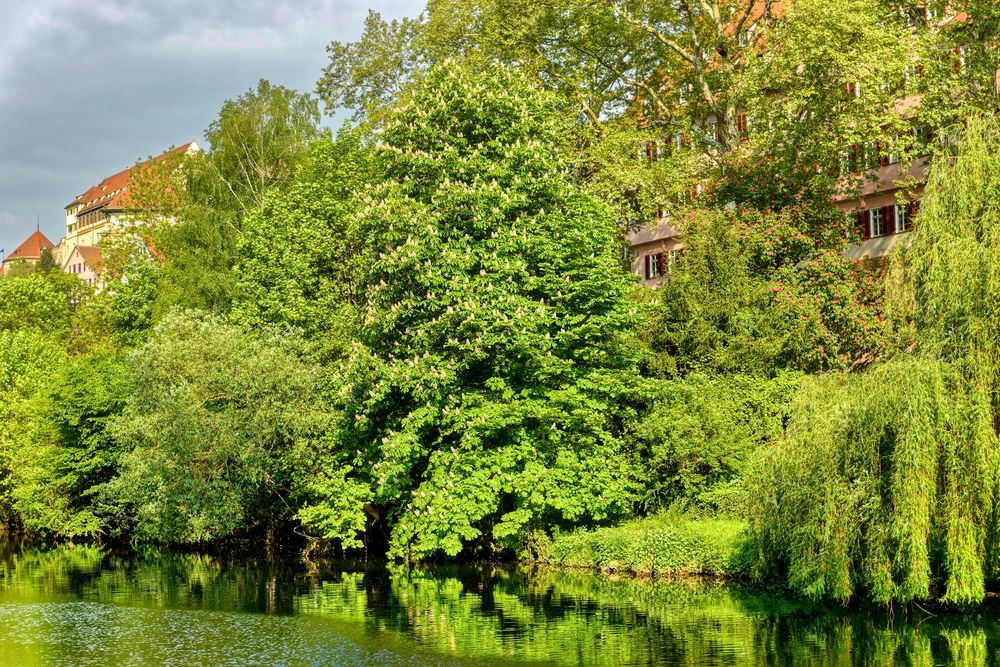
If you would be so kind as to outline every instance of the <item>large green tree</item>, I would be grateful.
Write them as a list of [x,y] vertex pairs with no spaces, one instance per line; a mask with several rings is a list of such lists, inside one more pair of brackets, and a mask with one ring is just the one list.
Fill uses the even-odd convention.
[[343,347],[354,331],[353,310],[364,296],[359,284],[360,271],[371,258],[365,252],[367,245],[359,231],[355,216],[363,200],[357,196],[376,175],[370,153],[361,149],[360,133],[345,131],[332,141],[328,138],[317,140],[302,161],[295,179],[285,187],[272,190],[261,209],[247,217],[239,243],[238,294],[234,307],[234,316],[251,326],[278,325],[296,327],[309,339],[331,353]]
[[495,64],[482,73],[448,62],[437,68],[385,120],[376,152],[386,180],[366,193],[358,225],[371,250],[361,281],[359,345],[338,375],[341,418],[337,439],[317,473],[314,501],[300,515],[328,536],[352,540],[365,511],[391,533],[391,555],[421,557],[440,552],[454,556],[471,542],[493,549],[515,546],[530,527],[598,520],[625,512],[631,503],[630,470],[619,453],[626,398],[634,386],[635,365],[622,338],[631,318],[623,297],[631,281],[617,262],[613,220],[606,208],[574,186],[555,154],[560,129],[552,100],[510,69]]

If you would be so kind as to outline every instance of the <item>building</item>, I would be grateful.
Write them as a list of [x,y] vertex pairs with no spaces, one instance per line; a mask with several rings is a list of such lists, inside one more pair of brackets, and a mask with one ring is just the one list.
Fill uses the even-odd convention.
[[63,271],[75,275],[87,284],[99,290],[104,286],[101,278],[103,271],[103,259],[100,249],[96,246],[87,246],[79,245],[74,247],[66,258],[61,267]]
[[2,273],[6,274],[10,269],[20,263],[25,263],[34,265],[40,262],[44,251],[52,251],[55,246],[45,235],[38,230],[36,230],[20,245],[2,260]]
[[[196,142],[190,142],[152,159],[121,171],[106,178],[77,197],[65,207],[66,221],[65,237],[61,240],[54,253],[56,261],[63,266],[75,266],[80,263],[82,256],[70,261],[76,247],[98,248],[102,237],[110,230],[123,222],[123,213],[128,204],[131,191],[131,178],[137,171],[170,155],[188,155],[201,151]],[[92,255],[92,251],[88,250],[83,252]]]
[[[896,246],[907,242],[923,194],[929,160],[925,155],[904,161],[880,145],[869,146],[845,146],[841,159],[841,173],[845,174],[843,192],[835,201],[837,207],[854,218],[855,242],[847,248],[845,255],[850,260],[876,264],[883,262]],[[683,241],[663,216],[659,214],[656,219],[627,235],[632,257],[632,269],[647,286],[655,288],[669,271],[672,261],[683,248]],[[969,17],[961,12],[940,16],[925,8],[922,16],[910,17],[915,21],[923,21],[934,28],[968,21]],[[661,143],[655,142],[638,147],[639,158],[652,162],[658,160],[664,146],[681,145],[680,135]],[[896,110],[902,118],[907,118],[920,102],[919,96],[903,96],[897,101]],[[916,148],[928,146],[931,129],[924,126],[914,126],[911,130]],[[907,79],[921,76],[922,68],[915,62],[907,71]],[[745,115],[739,114],[736,127],[741,134],[748,129]],[[961,49],[956,48],[956,67],[962,66]],[[846,184],[856,177],[861,179],[861,186]],[[711,127],[715,121],[710,117],[706,125]],[[1000,67],[996,77],[1000,88]],[[685,92],[683,85],[679,94],[683,96]]]

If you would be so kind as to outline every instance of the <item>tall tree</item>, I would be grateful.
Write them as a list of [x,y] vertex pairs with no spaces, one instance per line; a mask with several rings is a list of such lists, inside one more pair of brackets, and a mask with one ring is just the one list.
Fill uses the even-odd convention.
[[361,277],[360,345],[339,374],[342,417],[337,441],[317,475],[314,500],[300,515],[327,536],[351,540],[364,510],[391,531],[392,555],[420,557],[440,552],[454,555],[473,542],[489,551],[515,546],[530,527],[598,520],[624,512],[631,501],[630,471],[618,451],[627,395],[635,370],[622,336],[631,318],[623,297],[631,281],[619,266],[613,242],[614,222],[606,208],[574,186],[554,151],[560,136],[552,98],[533,89],[523,77],[498,64],[478,73],[452,62],[433,68],[419,87],[385,119],[377,154],[387,180],[367,193],[359,221],[371,258]]
[[268,189],[293,177],[298,157],[319,134],[319,104],[310,96],[261,80],[255,90],[250,90],[234,100],[227,100],[204,135],[212,147],[207,159],[207,165],[214,177],[205,183],[206,191],[195,196],[211,197],[208,203],[235,208],[241,215],[261,207]]
[[364,296],[359,284],[360,269],[368,259],[366,242],[357,231],[356,215],[362,201],[358,194],[377,176],[370,151],[361,150],[360,133],[344,131],[333,142],[327,138],[316,141],[302,161],[296,177],[285,187],[271,190],[262,209],[247,217],[239,243],[238,283],[234,314],[239,320],[255,327],[271,324],[298,328],[309,339],[330,353],[342,348],[352,334],[354,309]]

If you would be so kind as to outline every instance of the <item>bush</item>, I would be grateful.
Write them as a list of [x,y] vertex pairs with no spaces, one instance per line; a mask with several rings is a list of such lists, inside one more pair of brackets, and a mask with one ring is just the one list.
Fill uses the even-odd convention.
[[637,573],[647,575],[741,575],[749,573],[748,560],[744,554],[742,532],[746,524],[738,520],[710,519],[692,519],[670,514],[662,514],[655,517],[636,520],[616,526],[587,530],[583,529],[555,535],[547,544],[534,537],[534,554],[538,560],[555,565]]
[[771,379],[744,375],[726,376],[693,375],[681,380],[660,382],[659,399],[638,425],[636,435],[640,443],[638,468],[644,471],[642,505],[648,511],[666,507],[678,501],[692,502],[702,509],[730,516],[740,516],[743,496],[742,474],[750,456],[761,445],[778,440],[781,436],[791,399],[801,380],[801,373],[788,372]]

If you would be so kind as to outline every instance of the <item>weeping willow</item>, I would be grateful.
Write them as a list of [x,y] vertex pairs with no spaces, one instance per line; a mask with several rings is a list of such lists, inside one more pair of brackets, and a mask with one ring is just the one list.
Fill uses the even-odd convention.
[[883,603],[932,598],[962,605],[982,600],[987,585],[998,579],[1000,504],[998,500],[1000,389],[1000,128],[995,118],[970,118],[957,145],[957,154],[935,160],[909,248],[895,255],[887,277],[892,313],[899,319],[904,345],[863,374],[829,374],[809,381],[796,400],[785,438],[756,457],[746,480],[751,489],[750,530],[760,576],[781,575],[794,588],[812,597],[845,600],[861,595]]

